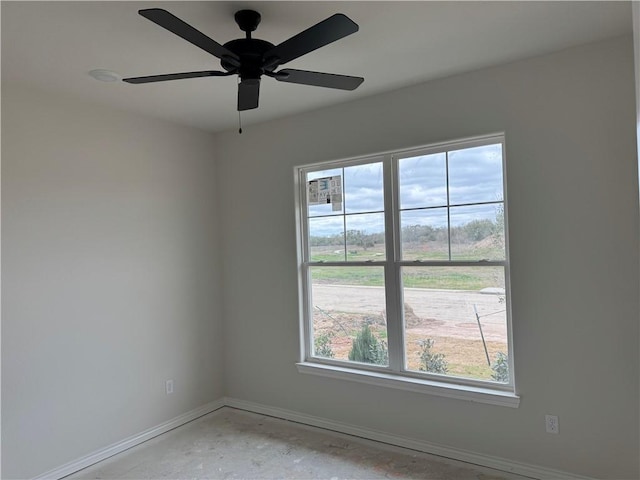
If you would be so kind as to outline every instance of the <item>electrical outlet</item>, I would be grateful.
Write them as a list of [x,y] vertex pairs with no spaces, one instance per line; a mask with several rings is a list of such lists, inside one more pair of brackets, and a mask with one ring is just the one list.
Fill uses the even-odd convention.
[[554,434],[558,434],[559,432],[559,423],[558,416],[552,415],[545,415],[546,432],[549,433]]
[[168,395],[173,394],[174,390],[174,381],[171,379],[170,379],[165,382],[165,383],[166,394]]

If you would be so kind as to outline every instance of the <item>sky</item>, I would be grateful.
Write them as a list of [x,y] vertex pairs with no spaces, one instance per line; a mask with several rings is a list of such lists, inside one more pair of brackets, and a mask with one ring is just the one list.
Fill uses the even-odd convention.
[[[324,236],[342,233],[345,212],[347,229],[363,230],[367,233],[384,232],[383,203],[383,183],[382,162],[308,173],[308,180],[330,176],[342,175],[343,201],[340,211],[333,211],[333,205],[309,205],[309,214],[310,218],[309,223],[311,236]],[[448,186],[452,226],[461,225],[475,219],[495,219],[496,205],[464,205],[482,202],[500,202],[503,196],[502,144],[495,144],[452,151],[448,152]],[[401,158],[398,166],[401,227],[412,225],[430,225],[436,227],[447,227],[447,160],[445,152],[427,155]]]

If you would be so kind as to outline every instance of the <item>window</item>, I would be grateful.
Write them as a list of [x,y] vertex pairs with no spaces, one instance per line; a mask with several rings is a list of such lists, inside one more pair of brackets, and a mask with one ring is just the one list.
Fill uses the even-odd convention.
[[307,372],[513,406],[517,406],[513,376],[507,243],[505,232],[504,136],[496,135],[374,156],[296,168],[298,191],[302,358],[298,369]]

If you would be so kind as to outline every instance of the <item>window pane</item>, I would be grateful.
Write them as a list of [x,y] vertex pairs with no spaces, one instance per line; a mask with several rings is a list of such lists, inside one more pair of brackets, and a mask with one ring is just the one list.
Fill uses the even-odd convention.
[[[307,194],[308,216],[329,215],[339,215],[344,212],[343,207],[344,205],[342,200],[343,190],[342,182],[343,168],[324,170],[311,172],[307,174]],[[316,199],[311,197],[309,183],[314,180],[324,179],[328,179],[332,176],[334,180],[339,179],[341,186],[335,190],[340,191],[339,196],[333,195],[328,195],[329,203],[327,203],[327,197],[322,197],[322,203],[316,203]]]
[[483,202],[495,202],[503,199],[502,144],[494,144],[449,152],[449,204],[461,204]]
[[309,218],[309,237],[310,261],[345,261],[344,236],[343,216],[337,216],[331,217]]
[[463,207],[452,207],[450,211],[451,231],[451,254],[452,260],[505,260],[505,249],[503,203],[467,206]]
[[399,173],[399,181],[400,209],[440,206],[447,206],[446,175],[446,153],[434,154],[400,159],[398,163]]
[[401,234],[402,260],[447,260],[449,255],[448,246],[447,208],[435,208],[423,210],[414,210],[401,212]]
[[385,307],[384,272],[383,267],[311,267],[312,286],[310,295],[312,314],[313,355],[338,360],[384,365],[388,364],[386,321],[384,315]]
[[405,368],[412,370],[482,380],[497,381],[508,383],[508,354],[504,272],[504,267],[402,267],[404,311],[405,346]]
[[385,260],[384,217],[384,213],[376,213],[372,214],[368,214],[346,215],[347,260],[355,261],[380,260]]
[[346,213],[372,212],[376,211],[380,212],[384,210],[383,175],[382,163],[375,163],[346,167],[344,170],[344,180],[345,202]]

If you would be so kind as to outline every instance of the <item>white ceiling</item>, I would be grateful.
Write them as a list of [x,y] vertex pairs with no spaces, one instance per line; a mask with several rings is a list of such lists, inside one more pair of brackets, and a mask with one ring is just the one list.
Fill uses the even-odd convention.
[[263,78],[259,109],[242,113],[244,125],[344,102],[440,77],[533,56],[576,45],[632,32],[631,3],[627,2],[278,2],[247,1],[232,2],[12,2],[2,1],[2,82],[19,82],[52,91],[212,131],[237,128],[236,97],[236,77],[191,79],[141,85],[99,82],[88,76],[87,71],[99,68],[110,69],[126,77],[220,68],[217,59],[137,14],[139,8],[164,8],[222,44],[243,35],[233,20],[234,11],[251,7],[262,14],[262,22],[253,36],[277,44],[335,13],[344,13],[360,25],[359,32],[289,63],[287,67],[365,77],[365,82],[353,92],[281,83],[269,78]]

